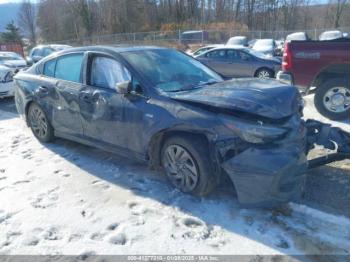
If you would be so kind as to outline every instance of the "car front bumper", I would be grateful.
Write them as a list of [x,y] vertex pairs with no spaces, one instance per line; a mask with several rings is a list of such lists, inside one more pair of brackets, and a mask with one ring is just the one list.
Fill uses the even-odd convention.
[[14,96],[14,81],[9,81],[11,82],[0,82],[0,97],[9,97]]
[[240,204],[247,207],[264,206],[273,206],[290,201],[298,199],[301,195],[304,188],[307,166],[307,160],[302,148],[290,146],[290,147],[279,146],[279,147],[258,148],[252,147],[245,150],[241,153],[228,160],[222,164],[223,170],[229,175],[235,186]]
[[247,207],[263,206],[268,207],[275,206],[287,202],[298,199],[302,194],[306,178],[306,174],[308,163],[302,146],[290,145],[292,146],[284,146],[260,148],[251,147],[223,163],[222,166],[225,171],[230,177],[234,184],[240,204]]

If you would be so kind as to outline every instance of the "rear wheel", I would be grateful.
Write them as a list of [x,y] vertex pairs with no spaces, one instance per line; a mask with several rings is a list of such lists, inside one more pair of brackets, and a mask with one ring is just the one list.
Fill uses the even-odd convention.
[[257,71],[255,74],[256,77],[262,79],[266,79],[273,78],[274,76],[274,74],[272,70],[266,68],[262,68],[258,70]]
[[161,151],[161,156],[162,166],[169,181],[178,189],[183,192],[189,193],[200,196],[207,195],[215,188],[218,183],[218,177],[213,170],[213,165],[208,153],[207,143],[204,140],[192,135],[185,136],[175,136],[166,140]]
[[33,103],[29,106],[28,113],[28,121],[32,131],[36,138],[41,142],[51,142],[54,138],[54,130],[44,112],[41,108],[40,106],[35,103]]
[[326,81],[317,88],[315,93],[314,100],[315,106],[320,113],[324,116],[330,119],[335,120],[341,120],[346,119],[350,117],[350,84],[349,79],[341,78],[337,78]]

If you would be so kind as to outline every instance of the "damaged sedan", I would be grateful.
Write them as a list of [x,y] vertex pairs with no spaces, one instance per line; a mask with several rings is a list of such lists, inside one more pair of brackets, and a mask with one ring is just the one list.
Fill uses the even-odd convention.
[[350,134],[315,121],[306,122],[302,119],[303,101],[296,88],[273,80],[251,79],[225,80],[219,75],[198,61],[176,50],[156,47],[98,47],[74,48],[50,55],[28,69],[15,75],[15,98],[17,109],[40,142],[49,142],[58,136],[147,162],[153,169],[162,170],[173,185],[181,191],[201,196],[208,194],[219,184],[224,175],[228,175],[236,189],[239,202],[246,206],[271,206],[298,198],[302,192],[306,170],[310,164],[305,156],[316,143],[338,151],[330,158],[313,160],[313,166],[348,157]]

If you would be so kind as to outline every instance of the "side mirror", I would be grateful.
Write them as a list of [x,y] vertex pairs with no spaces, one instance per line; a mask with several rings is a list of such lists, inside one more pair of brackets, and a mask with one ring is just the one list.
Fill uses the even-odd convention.
[[126,94],[130,93],[130,91],[131,81],[126,81],[122,82],[116,83],[116,89],[119,94]]
[[28,66],[34,65],[33,64],[33,60],[28,56],[25,58]]

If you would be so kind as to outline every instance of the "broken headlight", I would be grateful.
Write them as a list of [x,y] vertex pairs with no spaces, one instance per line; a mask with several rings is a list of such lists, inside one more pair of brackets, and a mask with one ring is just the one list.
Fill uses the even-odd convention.
[[268,143],[282,138],[288,133],[289,129],[284,127],[278,127],[270,125],[265,124],[261,121],[255,121],[257,122],[250,121],[246,121],[233,117],[223,117],[222,120],[225,126],[235,132],[240,138],[249,143],[256,143],[254,144],[263,143]]

